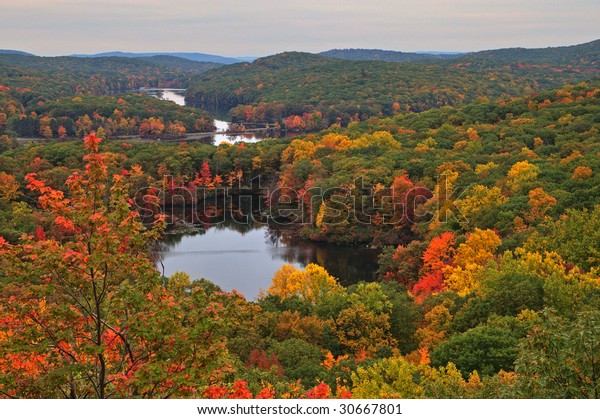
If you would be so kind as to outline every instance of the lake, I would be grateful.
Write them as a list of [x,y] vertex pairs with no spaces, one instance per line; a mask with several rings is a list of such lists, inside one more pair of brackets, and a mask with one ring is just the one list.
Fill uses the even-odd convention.
[[343,285],[347,286],[362,280],[368,281],[373,280],[377,267],[378,250],[361,247],[338,246],[326,244],[291,240],[286,235],[286,231],[273,226],[254,224],[238,225],[224,224],[205,229],[196,234],[169,234],[161,242],[161,260],[158,265],[165,275],[169,276],[178,271],[187,272],[192,279],[205,278],[218,285],[226,291],[236,290],[243,294],[247,299],[252,300],[269,287],[274,273],[286,262],[301,269],[310,263],[315,263],[323,267]]
[[[157,266],[167,277],[178,271],[187,272],[192,279],[204,278],[218,285],[226,291],[236,290],[241,293],[249,300],[254,300],[261,292],[269,287],[274,274],[284,262],[302,268],[311,263],[315,263],[323,267],[343,285],[347,286],[362,280],[367,281],[373,280],[377,269],[378,250],[362,247],[338,246],[297,240],[289,229],[275,223],[265,224],[251,219],[245,222],[240,222],[227,215],[222,222],[216,225],[204,225],[195,233],[169,234],[159,243],[161,249]],[[239,141],[254,142],[265,139],[255,135],[240,135],[230,136],[223,133],[227,128],[227,121],[216,120],[217,133],[213,135],[213,144],[217,145],[224,141],[235,142]],[[184,89],[160,89],[145,91],[149,94],[185,106]]]

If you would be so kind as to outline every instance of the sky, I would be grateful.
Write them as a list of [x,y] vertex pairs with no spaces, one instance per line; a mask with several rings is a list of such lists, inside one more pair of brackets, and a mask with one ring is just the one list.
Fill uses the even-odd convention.
[[472,51],[510,47],[540,47],[570,45],[587,42],[600,38],[600,0],[298,0],[293,2],[282,0],[3,0],[0,9],[0,49],[17,49],[48,56],[110,51],[145,52],[198,52],[229,56],[263,56],[285,51],[319,52],[335,48],[373,48],[403,51]]

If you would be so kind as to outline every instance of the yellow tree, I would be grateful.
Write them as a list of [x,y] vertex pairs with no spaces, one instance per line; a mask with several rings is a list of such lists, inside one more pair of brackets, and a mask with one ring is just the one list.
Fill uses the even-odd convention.
[[459,172],[452,170],[445,170],[438,176],[438,182],[434,188],[433,197],[425,204],[425,208],[435,216],[429,226],[430,230],[433,230],[443,223],[447,222],[453,218],[455,218],[460,221],[465,221],[465,217],[457,206],[455,198],[456,183],[459,176]]
[[277,296],[283,299],[295,296],[315,304],[322,296],[332,292],[337,292],[342,290],[335,277],[331,276],[323,267],[315,264],[310,264],[303,270],[297,268],[292,265],[284,264],[275,274],[272,280],[272,284],[267,291],[268,294]]
[[491,188],[481,185],[476,185],[467,197],[456,201],[456,204],[466,218],[469,225],[474,225],[480,215],[506,202],[507,198],[503,196],[500,188],[496,186]]
[[453,303],[446,299],[444,302],[433,307],[424,315],[425,324],[416,331],[415,335],[419,342],[419,347],[429,349],[446,339],[446,333],[452,321],[452,316],[449,309],[452,308]]
[[307,159],[312,160],[316,147],[314,143],[309,141],[299,140],[293,140],[290,145],[282,153],[282,160],[293,164],[303,159]]
[[324,136],[318,144],[318,147],[327,148],[334,150],[343,150],[348,148],[352,145],[352,141],[346,136],[338,134],[332,133]]
[[538,175],[540,170],[537,166],[526,161],[521,161],[514,164],[509,170],[507,174],[508,177],[507,182],[508,185],[512,191],[516,192],[520,190],[528,183],[536,179]]
[[577,166],[579,167],[575,168],[573,174],[572,179],[577,180],[582,180],[590,178],[592,175],[592,169],[586,166]]
[[9,202],[15,199],[20,196],[19,187],[19,183],[13,175],[8,174],[4,172],[0,172],[0,203],[5,202]]
[[467,236],[467,241],[458,247],[454,261],[454,266],[449,266],[445,268],[446,277],[445,281],[448,288],[456,292],[462,296],[467,295],[479,287],[479,275],[489,261],[494,259],[495,252],[502,242],[495,231],[489,229],[483,230],[476,228],[472,233]]
[[546,214],[557,203],[557,199],[547,193],[541,188],[537,188],[529,191],[529,202],[530,210],[525,216],[526,219],[531,222],[538,222],[543,221],[549,218]]
[[397,399],[404,398],[423,398],[424,389],[421,385],[415,382],[414,377],[418,376],[419,368],[401,357],[393,357],[379,361],[372,366],[363,368],[359,367],[356,372],[352,374],[352,381],[354,385],[352,389],[352,395],[356,398],[369,399],[374,398],[378,399],[393,398]]

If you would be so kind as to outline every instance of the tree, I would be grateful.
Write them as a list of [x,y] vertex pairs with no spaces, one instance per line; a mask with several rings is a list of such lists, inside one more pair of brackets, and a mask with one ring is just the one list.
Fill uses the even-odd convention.
[[560,317],[550,310],[545,310],[530,329],[527,337],[519,346],[519,356],[516,362],[516,370],[520,377],[521,388],[527,398],[587,398],[598,399],[600,395],[600,319],[600,311],[596,310],[578,313],[574,320]]
[[556,198],[548,194],[541,188],[537,188],[529,191],[529,202],[530,209],[526,216],[527,220],[534,223],[538,223],[548,219],[546,215],[547,213],[557,202]]
[[432,366],[442,366],[450,362],[454,363],[466,379],[474,370],[484,375],[494,374],[502,370],[509,371],[513,370],[517,354],[517,340],[510,331],[496,327],[486,326],[479,326],[462,334],[454,335],[447,341],[440,344],[431,352],[431,358]]
[[280,362],[286,376],[294,381],[300,379],[307,383],[312,383],[326,371],[322,365],[322,357],[321,352],[318,347],[304,341],[297,339],[289,339],[282,342],[278,342],[273,345],[273,350]]
[[353,386],[352,391],[353,397],[364,399],[382,399],[391,398],[395,399],[422,398],[424,392],[423,387],[415,382],[414,378],[418,373],[418,367],[410,363],[401,357],[394,357],[379,361],[370,367],[364,368],[360,367],[352,375]]
[[89,116],[86,114],[83,116],[81,116],[77,119],[76,124],[77,130],[77,134],[81,136],[84,136],[92,132],[93,123]]
[[439,304],[431,308],[424,316],[425,324],[416,331],[416,336],[419,342],[421,348],[431,348],[435,346],[446,338],[446,334],[451,324],[452,316],[448,307],[449,303],[445,300],[444,304]]
[[483,230],[476,228],[473,233],[468,234],[466,242],[458,247],[454,261],[454,266],[447,266],[444,270],[446,276],[445,281],[446,285],[452,290],[463,296],[468,294],[478,288],[480,280],[479,275],[487,263],[494,258],[495,252],[502,242],[496,233],[491,230]]
[[132,210],[128,196],[126,179],[119,174],[109,178],[104,156],[98,150],[99,139],[92,134],[84,139],[87,151],[85,172],[74,172],[67,181],[69,196],[46,185],[33,174],[28,175],[29,189],[39,194],[39,206],[54,222],[53,235],[24,238],[20,244],[12,246],[0,238],[0,384],[0,393],[7,397],[47,397],[54,398],[163,397],[199,394],[211,376],[218,379],[218,370],[226,367],[229,362],[219,330],[223,328],[225,303],[215,300],[200,286],[193,284],[186,290],[184,301],[176,301],[173,294],[162,285],[157,271],[147,254],[148,244],[153,241],[164,224],[162,217],[157,218],[155,229],[146,229],[140,221],[138,213]]
[[292,265],[285,264],[273,275],[272,284],[267,291],[268,294],[279,296],[282,300],[293,296],[297,296],[313,304],[317,303],[322,296],[329,293],[341,291],[341,286],[337,283],[337,279],[332,276],[321,266],[314,264],[308,264],[304,270],[297,269]]
[[379,284],[375,283],[359,283],[354,290],[348,297],[349,306],[341,310],[335,321],[335,333],[341,346],[354,355],[362,353],[369,357],[373,357],[382,349],[395,347],[396,341],[392,336],[390,318],[393,306]]
[[508,178],[507,182],[509,186],[513,192],[517,192],[521,190],[530,182],[536,179],[540,171],[537,166],[526,161],[521,161],[516,163],[509,169],[508,174]]
[[557,221],[551,225],[547,235],[534,234],[524,247],[530,252],[546,251],[558,253],[570,265],[566,267],[571,270],[574,265],[587,272],[593,272],[600,267],[600,205],[596,205],[591,211],[587,209],[579,211],[570,209]]
[[66,138],[67,134],[67,129],[62,125],[60,125],[57,130],[58,136],[61,140],[62,139]]
[[413,292],[420,297],[441,291],[444,287],[444,273],[447,267],[451,265],[453,261],[455,251],[454,247],[455,243],[455,235],[451,232],[446,232],[432,239],[422,256],[423,264],[421,271],[421,277],[413,288]]
[[168,122],[166,126],[165,132],[169,139],[170,138],[181,138],[185,137],[186,129],[183,123],[179,121],[175,121],[173,122]]
[[335,322],[335,332],[341,346],[348,352],[354,355],[362,353],[368,357],[374,357],[380,349],[394,347],[395,341],[391,336],[391,327],[388,313],[377,314],[362,304],[358,304],[346,309],[342,310]]
[[297,115],[292,115],[285,119],[285,126],[286,130],[291,131],[302,131],[306,127],[306,123],[303,119],[303,118]]
[[575,168],[573,173],[572,178],[576,180],[582,180],[587,179],[592,177],[592,173],[593,173],[592,169],[586,166],[579,166]]
[[273,332],[273,337],[278,340],[284,340],[293,338],[297,338],[309,342],[320,344],[323,339],[323,330],[325,325],[323,321],[313,316],[301,316],[298,311],[284,311],[280,316]]
[[18,182],[14,176],[10,174],[4,172],[0,172],[0,203],[7,203],[14,200],[20,196],[19,188],[20,186]]
[[138,133],[141,137],[146,138],[157,138],[164,131],[165,127],[164,122],[163,124],[162,118],[157,118],[151,117],[147,119],[144,119],[140,125]]
[[456,183],[460,173],[453,170],[447,169],[440,174],[431,199],[425,203],[425,208],[434,215],[428,229],[433,230],[441,225],[439,224],[447,223],[455,219],[459,221],[464,221],[464,216],[460,211],[456,204],[455,196]]
[[508,200],[503,196],[499,187],[495,186],[491,188],[481,185],[475,185],[472,190],[472,191],[466,198],[456,201],[456,205],[462,212],[466,219],[468,225],[472,227],[478,225],[481,221],[482,216],[499,206]]
[[396,348],[403,354],[408,353],[417,348],[417,342],[414,335],[417,328],[417,321],[420,320],[420,308],[414,304],[413,298],[407,293],[406,288],[397,283],[391,282],[385,282],[380,285],[382,290],[385,294],[391,303],[390,318],[390,333],[396,342]]
[[425,249],[426,244],[418,241],[411,241],[407,246],[399,245],[395,248],[391,247],[385,247],[382,251],[378,258],[379,272],[379,276],[383,279],[396,282],[410,288],[417,282],[419,276],[419,272],[422,266],[422,254]]
[[[393,216],[391,221],[395,224],[405,224],[409,222],[415,222],[414,213],[415,208],[414,189],[414,184],[409,178],[407,174],[402,174],[404,175],[395,178],[391,187],[392,197],[392,201],[394,205],[393,212]],[[400,209],[399,213],[396,212]]]
[[210,167],[208,161],[205,160],[202,164],[199,175],[199,177],[197,173],[194,183],[196,186],[210,188],[214,186],[211,172]]

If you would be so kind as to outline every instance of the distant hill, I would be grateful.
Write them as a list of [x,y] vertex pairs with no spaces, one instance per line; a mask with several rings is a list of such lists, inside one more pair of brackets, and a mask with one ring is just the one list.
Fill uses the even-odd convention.
[[95,54],[73,54],[72,57],[85,57],[89,58],[106,57],[116,57],[139,58],[158,56],[173,56],[193,61],[208,62],[223,64],[231,64],[241,62],[239,59],[208,54],[198,53],[175,52],[175,53],[156,52],[144,53],[135,53],[116,51],[111,52],[106,52]]
[[549,63],[560,65],[572,63],[577,64],[593,65],[600,62],[600,39],[586,43],[570,46],[539,48],[509,48],[476,52],[465,54],[458,59],[463,62],[480,61],[485,63],[489,61],[498,60],[506,62],[515,62],[536,64],[543,63]]
[[176,68],[186,71],[201,73],[216,68],[222,67],[224,64],[213,62],[201,62],[173,56],[165,55],[158,55],[154,56],[137,58],[140,60],[167,67]]
[[0,55],[0,63],[38,71],[54,72],[58,72],[66,74],[74,74],[80,76],[87,76],[97,74],[121,74],[127,71],[136,74],[150,70],[157,73],[165,69],[165,65],[160,65],[143,60],[123,57],[75,58],[77,57],[48,57],[28,56],[13,54],[7,55]]
[[33,56],[35,55],[27,52],[16,50],[4,49],[0,49],[0,54],[20,55],[29,56]]
[[240,56],[234,58],[236,59],[243,62],[252,62],[261,57],[255,56]]
[[292,115],[314,114],[313,120],[323,120],[326,125],[338,121],[346,125],[351,120],[366,119],[372,116],[388,116],[401,110],[422,111],[427,109],[462,104],[484,98],[515,97],[567,84],[585,81],[600,75],[600,40],[589,43],[568,47],[540,49],[511,49],[479,52],[465,55],[394,62],[378,60],[346,60],[308,53],[288,52],[258,59],[252,63],[235,64],[212,70],[193,77],[186,94],[188,102],[220,115],[229,113],[230,117],[243,122],[277,121]]
[[[38,102],[38,97],[53,99],[58,97],[85,94],[94,94],[99,95],[134,90],[144,87],[185,87],[191,76],[201,71],[182,70],[182,65],[173,62],[169,65],[150,62],[143,59],[120,57],[86,58],[64,57],[43,57],[14,54],[0,54],[0,84],[15,90],[26,107],[30,101]],[[188,64],[205,66],[206,63],[189,62]]]
[[333,49],[331,50],[319,53],[319,55],[335,58],[350,60],[386,61],[387,62],[401,62],[421,60],[441,59],[448,58],[456,58],[458,54],[430,53],[425,53],[405,52],[376,49]]

